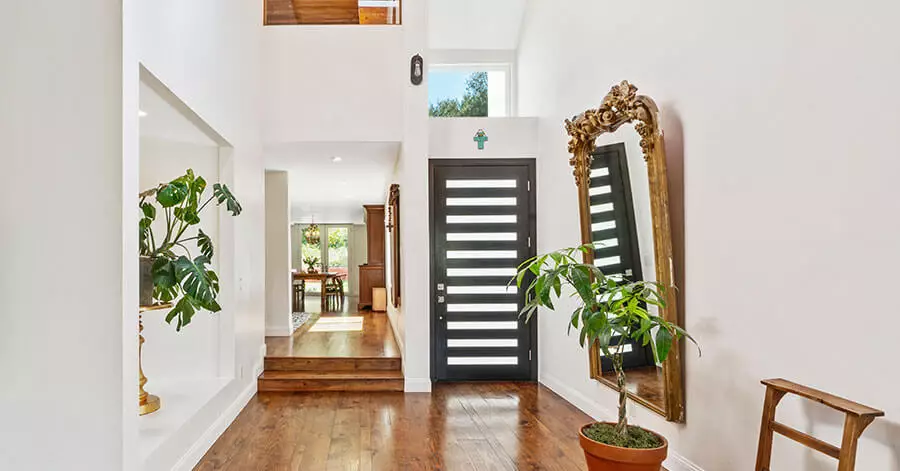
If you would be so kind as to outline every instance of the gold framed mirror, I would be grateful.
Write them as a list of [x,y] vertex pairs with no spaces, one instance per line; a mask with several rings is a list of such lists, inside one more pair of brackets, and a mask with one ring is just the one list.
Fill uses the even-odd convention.
[[387,208],[387,226],[391,255],[390,265],[391,287],[390,295],[393,308],[399,308],[401,304],[400,291],[400,203],[400,193],[399,184],[392,184],[389,189],[388,203]]
[[[631,280],[655,281],[665,287],[667,302],[664,308],[649,307],[666,320],[680,325],[674,276],[675,270],[670,223],[667,167],[663,136],[659,123],[657,106],[649,97],[637,94],[637,87],[624,81],[612,87],[599,108],[588,110],[565,123],[578,195],[582,244],[592,244],[594,251],[584,254],[584,262],[597,265],[607,275],[618,275]],[[628,347],[625,359],[628,395],[635,401],[673,422],[683,423],[685,419],[684,390],[681,347],[673,349],[661,365],[651,347],[635,342]],[[615,376],[598,347],[590,348],[591,377],[618,391]]]

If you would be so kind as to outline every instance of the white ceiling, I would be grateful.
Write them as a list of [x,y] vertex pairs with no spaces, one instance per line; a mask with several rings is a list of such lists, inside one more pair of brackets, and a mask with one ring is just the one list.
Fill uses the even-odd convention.
[[140,137],[176,142],[214,146],[218,144],[196,125],[152,88],[142,81],[140,85],[140,110],[146,114],[139,118],[139,127]]
[[430,49],[505,50],[514,50],[518,48],[520,32],[524,16],[527,0],[430,0],[429,5],[429,45]]
[[[311,222],[314,217],[316,223],[363,223],[363,204],[379,204],[384,202],[400,149],[400,144],[396,142],[306,142],[265,146],[266,170],[288,170],[292,203],[292,222]],[[342,160],[336,163],[331,160],[336,156]]]

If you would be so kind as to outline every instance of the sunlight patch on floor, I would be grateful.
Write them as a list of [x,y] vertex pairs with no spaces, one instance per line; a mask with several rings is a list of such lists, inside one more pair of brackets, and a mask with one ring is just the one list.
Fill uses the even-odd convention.
[[309,331],[310,332],[358,332],[363,330],[363,317],[354,316],[352,317],[321,317]]

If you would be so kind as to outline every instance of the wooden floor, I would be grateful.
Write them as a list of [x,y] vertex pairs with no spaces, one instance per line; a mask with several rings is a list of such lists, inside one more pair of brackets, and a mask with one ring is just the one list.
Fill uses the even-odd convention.
[[[330,311],[323,312],[309,331],[301,331],[290,337],[266,337],[267,357],[381,357],[400,358],[400,352],[393,336],[387,315],[383,313],[367,311],[359,312],[355,310],[356,303],[354,298],[347,298],[343,306],[334,312]],[[309,296],[304,305],[310,309],[318,311],[319,302],[317,297]]]
[[198,464],[196,470],[301,470],[305,471],[334,470],[384,471],[405,470],[586,470],[577,432],[590,418],[545,387],[532,383],[446,383],[435,385],[432,394],[375,393],[260,393],[254,398]]

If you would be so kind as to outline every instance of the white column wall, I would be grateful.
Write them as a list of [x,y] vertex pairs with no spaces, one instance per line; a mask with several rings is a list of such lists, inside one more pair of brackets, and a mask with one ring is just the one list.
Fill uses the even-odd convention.
[[[122,1],[86,0],[77,2],[4,2],[0,7],[0,120],[0,163],[0,259],[4,260],[0,284],[0,369],[4,373],[0,390],[0,469],[60,469],[94,471],[122,470],[125,449],[133,446],[133,435],[123,434],[124,411],[136,408],[123,405],[123,382],[126,373],[136,373],[128,347],[136,347],[136,323],[124,329],[126,307],[131,307],[136,321],[137,292],[126,292],[125,269],[137,269],[136,238],[123,240],[123,214],[134,202],[123,195],[135,188],[136,181],[123,188],[123,175],[136,169],[126,169],[123,160]],[[123,342],[123,329],[135,332],[132,340]]]
[[266,336],[288,336],[292,334],[291,312],[292,307],[291,242],[289,179],[287,171],[265,171],[266,251]]

